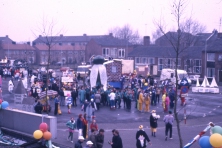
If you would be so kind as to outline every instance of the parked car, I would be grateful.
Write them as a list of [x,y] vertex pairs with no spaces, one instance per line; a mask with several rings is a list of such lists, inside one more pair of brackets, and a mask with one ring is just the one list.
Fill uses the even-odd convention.
[[189,77],[191,81],[192,84],[196,84],[197,78],[199,79],[200,77],[200,75],[189,75]]

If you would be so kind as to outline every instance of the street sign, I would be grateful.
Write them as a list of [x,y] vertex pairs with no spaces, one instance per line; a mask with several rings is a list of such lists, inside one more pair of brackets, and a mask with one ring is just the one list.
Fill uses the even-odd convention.
[[189,91],[188,86],[182,86],[181,89],[181,94],[185,94],[188,93],[188,89]]
[[183,86],[189,86],[188,80],[185,78],[183,78],[180,83],[181,88]]

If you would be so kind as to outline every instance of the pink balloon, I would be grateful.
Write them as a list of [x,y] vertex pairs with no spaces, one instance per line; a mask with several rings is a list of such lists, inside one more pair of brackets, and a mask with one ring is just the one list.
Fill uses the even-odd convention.
[[40,129],[43,133],[44,132],[48,130],[48,126],[47,123],[42,122],[39,127],[39,131]]
[[1,98],[0,100],[0,104],[3,102]]

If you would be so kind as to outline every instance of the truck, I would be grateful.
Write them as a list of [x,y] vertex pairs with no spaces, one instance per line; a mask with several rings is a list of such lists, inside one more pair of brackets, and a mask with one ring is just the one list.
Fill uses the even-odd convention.
[[[168,79],[169,80],[170,78],[171,82],[175,83],[174,84],[176,83],[175,70],[176,69],[162,69],[160,77],[160,81],[163,81]],[[190,79],[186,71],[184,70],[177,69],[178,79],[178,83],[179,85],[181,81],[184,77],[185,78],[189,81],[188,82],[190,86],[192,84]]]

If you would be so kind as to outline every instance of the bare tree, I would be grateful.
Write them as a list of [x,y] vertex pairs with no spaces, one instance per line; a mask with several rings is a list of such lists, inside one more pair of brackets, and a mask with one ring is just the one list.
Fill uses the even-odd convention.
[[177,32],[167,32],[165,31],[166,27],[167,26],[163,20],[156,21],[154,22],[157,27],[157,33],[154,34],[158,36],[160,31],[163,36],[165,40],[167,40],[170,45],[174,50],[175,54],[175,70],[176,84],[175,101],[174,112],[176,123],[178,134],[180,145],[179,147],[181,148],[183,147],[183,143],[180,128],[180,119],[179,121],[178,115],[179,111],[177,111],[177,103],[179,99],[178,95],[177,97],[178,91],[178,86],[179,88],[178,81],[178,75],[177,71],[178,67],[179,57],[187,48],[194,44],[195,39],[194,35],[203,31],[205,28],[196,21],[195,21],[190,17],[186,20],[184,14],[185,14],[187,1],[185,0],[174,0],[174,1],[172,5],[172,14],[175,21],[176,31]]
[[121,39],[126,40],[131,43],[133,44],[137,44],[141,43],[141,40],[139,34],[137,30],[135,31],[130,27],[131,26],[127,24],[122,27],[115,27],[109,30],[109,33],[112,33],[114,37]]
[[[47,51],[48,51],[47,55],[48,59],[47,57],[46,75],[46,92],[46,96],[48,95],[48,88],[49,72],[51,61],[51,51],[54,45],[56,45],[61,38],[59,35],[61,34],[62,29],[60,30],[56,30],[55,27],[56,24],[55,23],[53,20],[49,21],[48,20],[47,18],[43,17],[42,23],[40,27],[36,27],[38,28],[34,31],[33,32],[36,37],[37,37],[36,33],[39,33],[37,34],[41,35],[41,39],[39,36],[40,43],[41,42],[47,46]],[[48,101],[47,96],[46,99],[46,106],[48,106]],[[48,109],[47,112],[48,114]]]

